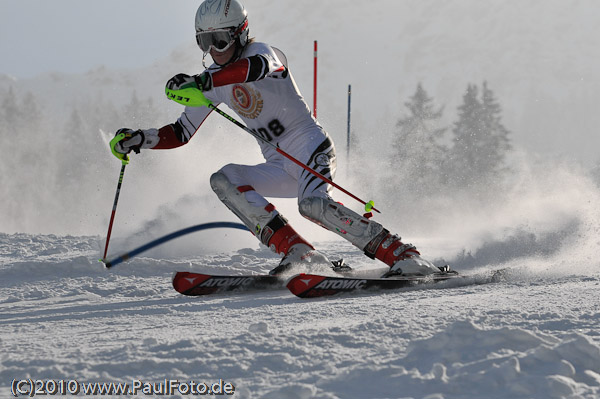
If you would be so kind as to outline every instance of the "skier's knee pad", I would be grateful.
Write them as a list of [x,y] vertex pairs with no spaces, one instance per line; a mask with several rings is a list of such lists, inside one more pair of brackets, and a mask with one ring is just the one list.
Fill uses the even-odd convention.
[[211,175],[210,180],[210,184],[214,192],[222,199],[222,196],[228,189],[235,188],[224,173],[219,171]]
[[325,205],[324,199],[317,197],[308,197],[303,199],[299,203],[299,211],[302,216],[314,222],[319,223],[320,216],[323,212]]
[[236,214],[249,229],[256,234],[270,221],[278,214],[274,206],[270,205],[266,199],[255,192],[253,188],[249,186],[235,186],[221,169],[210,177],[210,183],[213,190],[221,201],[235,214]]
[[308,197],[299,202],[299,212],[306,218],[336,233],[361,249],[365,248],[367,244],[383,230],[383,226],[362,216],[340,204],[326,198],[314,197]]

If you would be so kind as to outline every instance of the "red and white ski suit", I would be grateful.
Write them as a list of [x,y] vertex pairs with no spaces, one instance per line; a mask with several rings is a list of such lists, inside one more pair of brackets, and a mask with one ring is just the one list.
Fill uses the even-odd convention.
[[[207,69],[212,78],[212,89],[203,93],[216,105],[224,103],[236,113],[248,127],[292,156],[330,179],[335,175],[335,149],[329,136],[313,117],[309,108],[298,89],[282,52],[264,43],[251,42],[244,49],[238,61],[224,67],[214,64]],[[220,169],[235,186],[251,186],[255,191],[247,193],[247,200],[257,207],[266,207],[270,203],[263,197],[296,198],[300,201],[308,196],[327,197],[331,186],[277,153],[273,147],[257,140],[266,162],[254,166],[231,164]],[[205,107],[186,107],[176,123],[161,128],[158,133],[160,140],[153,148],[158,149],[173,148],[185,144],[192,138],[206,118],[212,111]]]

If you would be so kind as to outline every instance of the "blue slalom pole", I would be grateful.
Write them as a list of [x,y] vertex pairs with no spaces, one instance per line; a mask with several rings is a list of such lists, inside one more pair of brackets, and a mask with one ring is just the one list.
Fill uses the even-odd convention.
[[248,231],[248,228],[244,224],[229,222],[213,222],[193,226],[177,231],[159,238],[126,253],[109,261],[101,260],[105,265],[106,268],[110,268],[131,258],[143,252],[176,238],[190,233],[203,230],[217,228],[234,228]]

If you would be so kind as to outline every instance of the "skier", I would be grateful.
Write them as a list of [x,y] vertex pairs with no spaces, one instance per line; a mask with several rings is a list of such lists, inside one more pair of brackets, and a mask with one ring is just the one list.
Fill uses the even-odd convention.
[[[313,117],[297,87],[289,69],[285,55],[278,49],[250,38],[247,12],[239,0],[205,0],[198,9],[195,18],[196,40],[205,57],[209,53],[214,63],[206,69],[200,74],[193,76],[179,74],[168,81],[167,87],[175,92],[179,89],[193,87],[216,105],[224,103],[237,113],[247,126],[264,138],[329,179],[333,179],[336,169],[336,158],[334,145],[329,135]],[[282,156],[273,147],[258,141],[266,162],[255,166],[231,164],[225,166],[211,176],[209,184],[222,202],[240,219],[261,242],[283,257],[279,265],[269,273],[278,275],[293,266],[333,265],[328,259],[295,231],[289,223],[265,197],[297,198],[300,212],[304,217],[345,238],[371,258],[380,260],[390,266],[390,271],[385,275],[414,274],[422,275],[440,272],[438,268],[422,258],[413,245],[404,243],[380,224],[364,217],[336,202],[330,196],[331,186]],[[120,129],[117,134],[124,133],[124,138],[114,144],[112,149],[119,158],[133,151],[137,153],[142,149],[168,149],[187,144],[212,110],[206,107],[186,107],[176,122],[157,129],[136,130]]]

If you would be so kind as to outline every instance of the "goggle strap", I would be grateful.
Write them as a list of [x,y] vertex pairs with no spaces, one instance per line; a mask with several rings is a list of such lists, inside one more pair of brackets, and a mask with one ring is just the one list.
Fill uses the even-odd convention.
[[248,27],[248,22],[247,18],[246,18],[243,23],[239,26],[233,34],[233,37],[236,38]]

